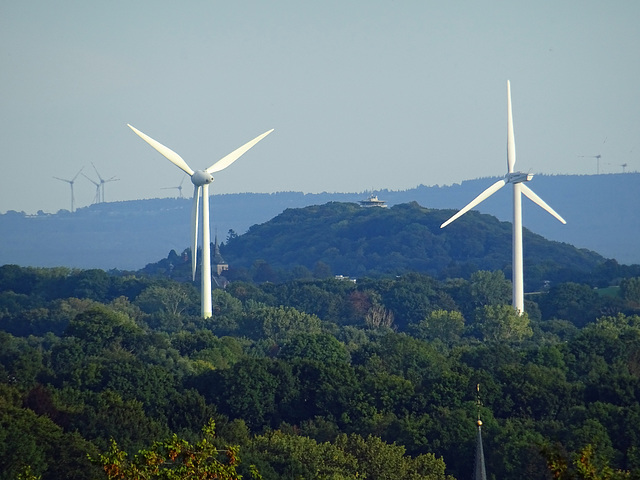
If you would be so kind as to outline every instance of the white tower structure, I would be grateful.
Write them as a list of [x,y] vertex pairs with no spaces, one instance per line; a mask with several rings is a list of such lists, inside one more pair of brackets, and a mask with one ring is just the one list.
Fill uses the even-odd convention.
[[512,246],[512,272],[513,294],[513,308],[520,313],[524,312],[523,261],[522,222],[522,193],[565,225],[566,221],[524,183],[529,181],[533,178],[533,174],[514,171],[516,159],[516,154],[512,114],[510,82],[507,81],[507,111],[508,120],[507,143],[507,164],[508,170],[504,178],[498,181],[484,191],[452,217],[439,227],[443,228],[480,203],[507,184],[513,184],[513,223]]

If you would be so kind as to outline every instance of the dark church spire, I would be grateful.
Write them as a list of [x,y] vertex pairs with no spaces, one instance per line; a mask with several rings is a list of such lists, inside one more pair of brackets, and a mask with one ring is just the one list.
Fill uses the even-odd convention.
[[480,407],[481,405],[479,389],[479,384],[477,384],[477,423],[477,433],[476,448],[473,480],[486,480],[487,478],[486,473],[481,430],[482,422],[480,418]]

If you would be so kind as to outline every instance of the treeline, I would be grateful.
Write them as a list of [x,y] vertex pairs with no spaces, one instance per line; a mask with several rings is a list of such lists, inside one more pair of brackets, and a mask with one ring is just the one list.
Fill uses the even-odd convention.
[[[89,460],[110,449],[111,439],[131,454],[175,433],[194,442],[210,419],[216,419],[216,445],[239,445],[239,472],[248,478],[253,464],[265,480],[285,478],[470,478],[474,460],[477,414],[482,417],[486,461],[490,479],[548,479],[550,475],[544,451],[563,456],[593,447],[595,464],[640,473],[640,278],[626,278],[607,291],[578,283],[562,283],[526,300],[527,315],[516,316],[510,305],[510,284],[501,271],[477,271],[467,279],[440,280],[416,273],[386,278],[363,278],[355,282],[333,279],[262,283],[232,282],[226,290],[214,290],[214,317],[199,318],[199,295],[194,285],[156,277],[112,275],[99,270],[37,269],[0,266],[0,479],[14,478],[28,465],[41,478],[99,478],[101,470]],[[480,384],[481,406],[477,401],[475,385]]]

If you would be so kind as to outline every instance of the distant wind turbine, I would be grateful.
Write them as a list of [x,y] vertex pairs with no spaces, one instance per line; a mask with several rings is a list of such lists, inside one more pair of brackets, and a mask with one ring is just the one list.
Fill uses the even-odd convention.
[[599,153],[598,155],[586,156],[582,155],[578,157],[583,158],[595,158],[597,161],[597,173],[598,175],[600,170],[599,169],[601,156]]
[[183,198],[182,189],[182,185],[185,177],[182,177],[182,179],[180,183],[177,187],[164,187],[161,189],[177,189],[179,192],[179,198]]
[[119,179],[114,176],[106,180],[102,178],[92,161],[91,163],[95,171],[98,176],[100,183],[101,196],[100,200],[101,201],[97,203],[104,202],[105,200],[105,183],[111,182],[114,181],[119,181]]
[[516,156],[511,101],[510,83],[508,80],[507,85],[508,128],[507,149],[507,161],[508,171],[504,178],[495,183],[480,194],[476,198],[440,226],[443,228],[480,203],[507,184],[513,184],[513,222],[512,255],[513,306],[517,313],[524,313],[523,261],[522,234],[522,210],[521,193],[566,225],[565,220],[527,186],[522,182],[528,182],[533,178],[533,174],[514,171]]
[[272,129],[260,135],[221,159],[206,169],[195,171],[176,153],[128,124],[135,133],[175,165],[189,175],[194,186],[194,192],[192,214],[192,277],[195,281],[198,237],[198,226],[200,214],[199,209],[200,198],[202,198],[202,232],[201,299],[201,312],[204,319],[212,316],[211,264],[210,255],[209,195],[209,186],[214,180],[212,174],[228,167],[253,146],[273,131]]
[[70,180],[57,177],[54,176],[53,178],[69,183],[71,192],[71,212],[74,212],[74,190],[73,186],[75,181],[78,176],[82,171],[84,167],[82,167],[74,177]]
[[96,204],[100,203],[101,199],[101,194],[100,189],[101,185],[100,183],[95,181],[83,173],[82,174],[83,176],[92,183],[96,186],[96,192],[94,198],[93,203]]
[[114,176],[106,180],[102,178],[92,161],[92,165],[99,179],[98,183],[83,173],[81,174],[88,180],[96,186],[96,192],[93,203],[97,204],[105,202],[105,194],[104,192],[106,183],[114,181],[119,181],[119,179]]

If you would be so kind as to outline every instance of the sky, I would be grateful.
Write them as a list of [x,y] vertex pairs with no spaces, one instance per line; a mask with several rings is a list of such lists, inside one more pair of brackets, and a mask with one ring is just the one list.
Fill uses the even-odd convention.
[[[128,123],[180,154],[194,170],[204,169],[249,140],[274,127],[273,132],[227,169],[216,174],[211,193],[302,191],[306,193],[410,189],[420,185],[448,185],[475,178],[506,174],[506,83],[510,79],[517,151],[516,169],[541,174],[577,174],[616,173],[640,170],[640,4],[637,0],[523,1],[340,0],[128,1],[90,2],[84,1],[0,0],[0,213],[12,210],[34,213],[70,209],[70,185],[53,177],[70,180],[80,171],[94,181],[114,179],[103,186],[106,202],[176,196],[181,182],[187,197],[193,190],[186,175],[128,129]],[[92,204],[96,191],[94,183],[80,174],[74,182],[75,208]]]

